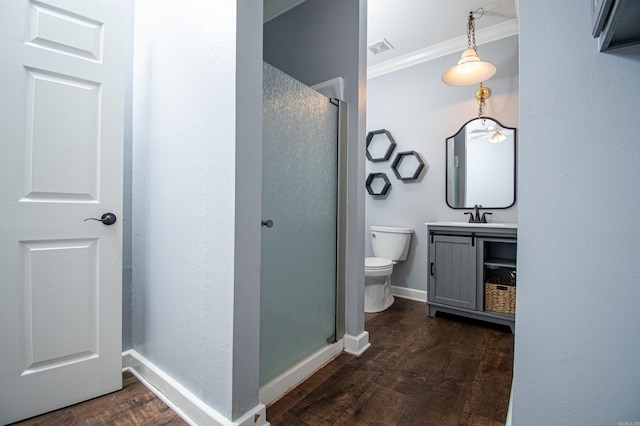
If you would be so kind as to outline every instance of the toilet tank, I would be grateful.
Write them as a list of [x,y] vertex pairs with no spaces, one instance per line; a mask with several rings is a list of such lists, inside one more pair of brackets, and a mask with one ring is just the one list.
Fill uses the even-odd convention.
[[386,258],[395,261],[404,261],[407,257],[409,249],[411,236],[413,232],[412,228],[381,226],[370,226],[371,243],[374,255],[376,257]]

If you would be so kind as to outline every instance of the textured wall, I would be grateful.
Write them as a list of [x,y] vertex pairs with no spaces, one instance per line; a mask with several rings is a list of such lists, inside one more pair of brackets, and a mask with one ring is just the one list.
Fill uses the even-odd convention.
[[[253,247],[260,247],[259,206],[261,119],[261,25],[262,5],[260,0],[216,2],[190,2],[183,4],[137,0],[136,5],[134,76],[133,235],[132,340],[135,349],[225,417],[232,419],[257,404],[259,299],[259,251]],[[250,153],[249,161],[237,166],[236,157]]]
[[235,228],[234,261],[233,330],[232,418],[236,419],[258,403],[259,378],[260,282],[262,178],[262,113],[263,83],[262,36],[263,0],[243,0],[237,2],[236,90],[235,119],[236,138],[235,173]]
[[599,53],[596,40],[591,37],[590,6],[582,0],[544,1],[520,3],[520,156],[518,276],[513,403],[513,425],[546,425],[557,424],[617,425],[640,422],[640,335],[638,331],[638,311],[640,304],[639,222],[640,132],[638,125],[640,89],[640,46],[617,52]]
[[[441,220],[448,221],[468,221],[462,210],[455,210],[448,207],[445,199],[445,139],[455,134],[463,124],[477,115],[477,104],[475,98],[476,86],[452,87],[444,85],[440,79],[443,72],[458,61],[460,52],[368,80],[367,121],[367,130],[388,129],[392,135],[397,145],[388,162],[366,162],[366,173],[385,172],[393,185],[387,197],[383,199],[366,195],[366,242],[365,247],[367,256],[373,256],[368,229],[370,225],[400,226],[413,228],[415,232],[413,236],[408,259],[394,266],[391,285],[423,291],[427,290],[427,243],[425,222]],[[493,90],[485,114],[491,116],[506,126],[518,128],[518,36],[514,36],[477,47],[480,58],[494,63],[498,69],[496,75],[485,84]],[[401,181],[396,178],[390,167],[397,152],[416,150],[421,156],[426,166],[417,181]],[[517,222],[517,204],[507,210],[490,210],[494,213],[489,219],[493,222]]]

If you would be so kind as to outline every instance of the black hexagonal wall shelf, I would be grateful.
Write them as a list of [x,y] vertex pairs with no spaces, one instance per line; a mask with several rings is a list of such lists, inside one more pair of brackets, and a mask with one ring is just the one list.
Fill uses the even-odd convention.
[[396,145],[389,131],[383,129],[369,132],[366,139],[366,155],[368,159],[373,162],[385,161],[388,160]]
[[385,173],[370,173],[366,180],[366,188],[368,193],[373,196],[380,195],[386,195],[390,188],[391,188],[391,184]]
[[397,178],[401,180],[416,180],[424,167],[424,163],[416,151],[407,151],[398,153],[391,167]]

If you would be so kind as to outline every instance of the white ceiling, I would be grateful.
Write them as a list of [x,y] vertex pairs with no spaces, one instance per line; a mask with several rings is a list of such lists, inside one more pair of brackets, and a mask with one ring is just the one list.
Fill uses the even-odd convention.
[[[466,47],[466,26],[469,12],[484,7],[485,13],[481,18],[475,21],[476,31],[481,30],[516,19],[515,0],[498,0],[494,1],[480,0],[368,0],[368,24],[367,45],[386,39],[395,49],[375,55],[368,53],[368,66],[372,65],[414,52],[460,37],[463,43],[458,47],[461,53]],[[477,34],[478,45],[483,42],[482,38]]]
[[[383,69],[386,64],[404,62],[412,56],[435,55],[425,52],[436,47],[439,55],[451,53],[450,50],[462,52],[466,47],[466,26],[469,12],[482,7],[485,11],[484,15],[475,22],[478,44],[512,34],[517,30],[517,13],[516,0],[367,0],[367,45],[386,39],[395,48],[376,55],[369,52],[367,57],[369,70]],[[264,0],[265,22],[301,3],[305,0]],[[488,36],[483,39],[483,33]]]

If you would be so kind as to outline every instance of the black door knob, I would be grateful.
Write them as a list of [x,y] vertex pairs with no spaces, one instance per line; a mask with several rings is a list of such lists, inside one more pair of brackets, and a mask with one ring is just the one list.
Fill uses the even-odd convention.
[[117,219],[116,215],[112,213],[106,213],[102,215],[100,219],[94,218],[88,218],[83,221],[92,220],[101,221],[104,225],[111,225],[115,223],[116,223]]

